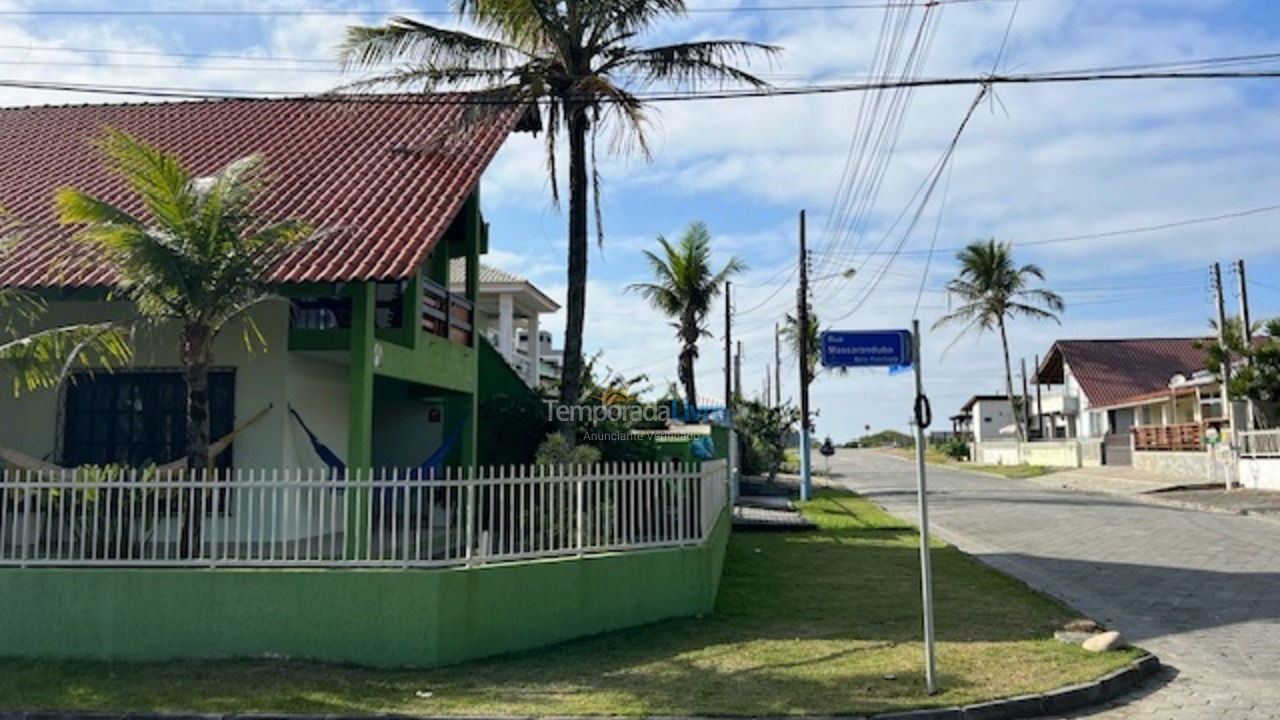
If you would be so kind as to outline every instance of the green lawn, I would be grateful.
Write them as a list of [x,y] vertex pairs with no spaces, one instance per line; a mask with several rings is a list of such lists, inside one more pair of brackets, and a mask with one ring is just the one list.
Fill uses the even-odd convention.
[[868,502],[851,495],[825,491],[804,509],[821,527],[810,533],[736,534],[731,538],[717,610],[712,616],[667,622],[517,655],[434,670],[377,670],[280,660],[238,660],[136,664],[59,661],[0,660],[0,709],[147,711],[561,715],[584,714],[636,715],[859,714],[935,705],[950,705],[1053,688],[1094,678],[1130,661],[1138,651],[1096,655],[1052,640],[1051,633],[1074,613],[948,546],[938,545],[934,554],[940,677],[945,692],[930,699],[922,688],[916,533]]
[[[930,464],[943,466],[955,469],[999,475],[1006,478],[1016,479],[1037,477],[1051,473],[1061,469],[1053,467],[1027,464],[1005,465],[993,465],[959,461],[936,449],[930,448],[926,450],[926,461]],[[889,451],[901,457],[914,460],[914,449],[890,449]]]

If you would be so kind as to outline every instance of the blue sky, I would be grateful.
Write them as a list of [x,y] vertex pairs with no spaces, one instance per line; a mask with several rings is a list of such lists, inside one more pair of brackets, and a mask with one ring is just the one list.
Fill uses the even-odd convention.
[[[817,276],[858,268],[852,281],[836,277],[816,283],[815,308],[825,324],[845,329],[900,327],[909,325],[934,228],[940,250],[931,261],[918,316],[926,328],[948,308],[942,286],[955,269],[952,249],[980,236],[1023,242],[1097,233],[1254,209],[1279,203],[1280,80],[1115,83],[998,88],[997,99],[980,107],[960,143],[949,177],[892,263],[867,248],[892,246],[902,237],[888,230],[941,153],[973,97],[974,88],[923,89],[913,94],[899,140],[859,237],[826,232],[861,101],[857,94],[680,103],[654,108],[650,133],[654,158],[612,157],[603,164],[606,242],[591,254],[587,346],[622,373],[647,372],[658,387],[675,378],[676,343],[671,328],[624,286],[647,278],[640,254],[659,233],[675,237],[694,219],[710,225],[719,262],[733,253],[749,265],[736,296],[745,388],[756,393],[773,352],[772,326],[793,303],[797,211],[807,207]],[[322,90],[339,81],[328,62],[345,22],[377,22],[390,9],[444,10],[441,2],[321,2],[317,0],[169,2],[73,2],[0,0],[0,78],[259,90]],[[1207,265],[1243,258],[1248,264],[1254,318],[1280,315],[1280,212],[1262,212],[1235,219],[1153,232],[1017,248],[1018,260],[1039,263],[1069,304],[1061,324],[1017,322],[1010,328],[1014,360],[1045,352],[1054,339],[1187,335],[1202,332],[1211,313]],[[1001,68],[1015,72],[1089,67],[1280,51],[1280,7],[1267,0],[1024,0],[1017,6]],[[706,12],[666,25],[651,41],[747,36],[786,48],[774,65],[755,68],[779,85],[865,77],[883,9],[791,12]],[[486,177],[484,204],[493,229],[491,263],[531,278],[555,297],[564,297],[564,215],[550,204],[540,140],[517,136],[508,143]],[[870,426],[906,428],[911,378],[870,370],[817,380],[818,433],[843,440]],[[998,391],[1002,383],[998,341],[989,335],[955,339],[955,330],[925,331],[926,387],[939,417],[951,414],[970,394]],[[988,72],[1015,4],[996,0],[944,7],[923,73],[931,76]],[[365,14],[212,17],[22,15],[23,9],[363,9]],[[0,105],[99,101],[108,99],[0,88]],[[698,380],[707,393],[722,386],[719,337],[703,345]],[[796,363],[784,357],[784,395],[794,395]],[[738,7],[734,0],[704,0],[693,7]],[[251,56],[262,60],[214,58],[202,54]],[[722,329],[718,312],[710,324],[717,337]]]

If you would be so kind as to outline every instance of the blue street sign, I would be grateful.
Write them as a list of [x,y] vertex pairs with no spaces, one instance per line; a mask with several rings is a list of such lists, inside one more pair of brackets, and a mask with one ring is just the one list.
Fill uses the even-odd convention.
[[829,367],[858,367],[908,365],[912,362],[911,333],[906,330],[888,330],[884,331],[828,331],[821,334],[821,357],[823,365]]

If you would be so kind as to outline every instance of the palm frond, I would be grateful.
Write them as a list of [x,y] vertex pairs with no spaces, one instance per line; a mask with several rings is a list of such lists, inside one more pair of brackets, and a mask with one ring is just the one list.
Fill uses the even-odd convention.
[[14,394],[56,386],[62,382],[76,365],[87,368],[108,370],[129,362],[132,356],[127,330],[109,323],[103,324],[65,326],[44,330],[0,344],[0,372],[11,377]]
[[497,68],[513,66],[524,54],[511,44],[459,30],[446,29],[398,15],[382,26],[349,26],[345,38],[339,49],[339,60],[345,70],[370,69],[398,62],[407,62],[419,65],[458,68]]
[[644,83],[662,82],[693,90],[707,83],[723,86],[736,84],[754,87],[768,87],[769,83],[756,75],[735,66],[735,62],[748,60],[757,53],[770,59],[782,51],[779,47],[755,42],[735,40],[706,40],[633,50],[606,64],[602,71],[609,72],[616,70],[635,72],[641,76]]

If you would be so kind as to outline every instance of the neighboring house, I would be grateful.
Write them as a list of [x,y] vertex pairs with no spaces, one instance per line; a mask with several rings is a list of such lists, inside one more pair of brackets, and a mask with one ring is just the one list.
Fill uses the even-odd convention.
[[962,419],[964,426],[961,430],[970,432],[972,441],[979,443],[997,441],[1017,441],[1016,417],[1007,397],[1003,395],[974,395],[961,408],[961,412],[958,417]]
[[[287,302],[268,302],[251,313],[266,339],[266,349],[247,350],[239,328],[232,326],[217,340],[212,385],[213,436],[220,437],[269,409],[219,460],[223,468],[326,468],[307,436],[303,423],[350,468],[416,467],[438,449],[447,449],[452,466],[475,461],[479,378],[475,312],[482,275],[478,259],[489,243],[479,201],[480,176],[520,117],[516,111],[454,137],[462,109],[455,104],[235,100],[214,102],[14,108],[0,110],[0,204],[24,222],[22,239],[0,265],[0,284],[41,292],[51,305],[45,324],[111,320],[131,324],[137,319],[130,303],[110,298],[113,272],[69,238],[74,229],[56,223],[52,198],[59,187],[74,186],[138,210],[138,201],[106,168],[91,143],[110,125],[177,154],[197,173],[213,171],[254,151],[265,157],[270,183],[261,209],[273,219],[297,218],[320,230],[318,238],[285,256],[268,278]],[[165,462],[183,454],[184,396],[173,327],[140,328],[134,366],[111,374],[78,375],[60,391],[0,397],[0,445],[60,465]],[[451,262],[461,281],[449,289]],[[451,134],[451,144],[439,148],[441,134]]]
[[[477,304],[477,328],[494,346],[500,354],[532,389],[553,390],[559,385],[561,359],[560,351],[553,350],[551,333],[540,329],[540,315],[557,312],[560,306],[527,279],[482,263],[479,270]],[[465,289],[465,262],[460,258],[453,261],[450,268],[450,290],[459,293]],[[530,345],[527,340],[531,333],[542,340]]]
[[1190,424],[1224,421],[1219,386],[1204,369],[1206,351],[1198,345],[1204,338],[1152,338],[1146,339],[1058,340],[1044,358],[1032,380],[1036,387],[1034,412],[1056,431],[1051,438],[1074,438],[1101,443],[1102,462],[1109,464],[1131,464],[1132,429],[1147,426],[1185,425],[1190,438],[1175,449],[1199,449],[1199,428],[1191,432]]

